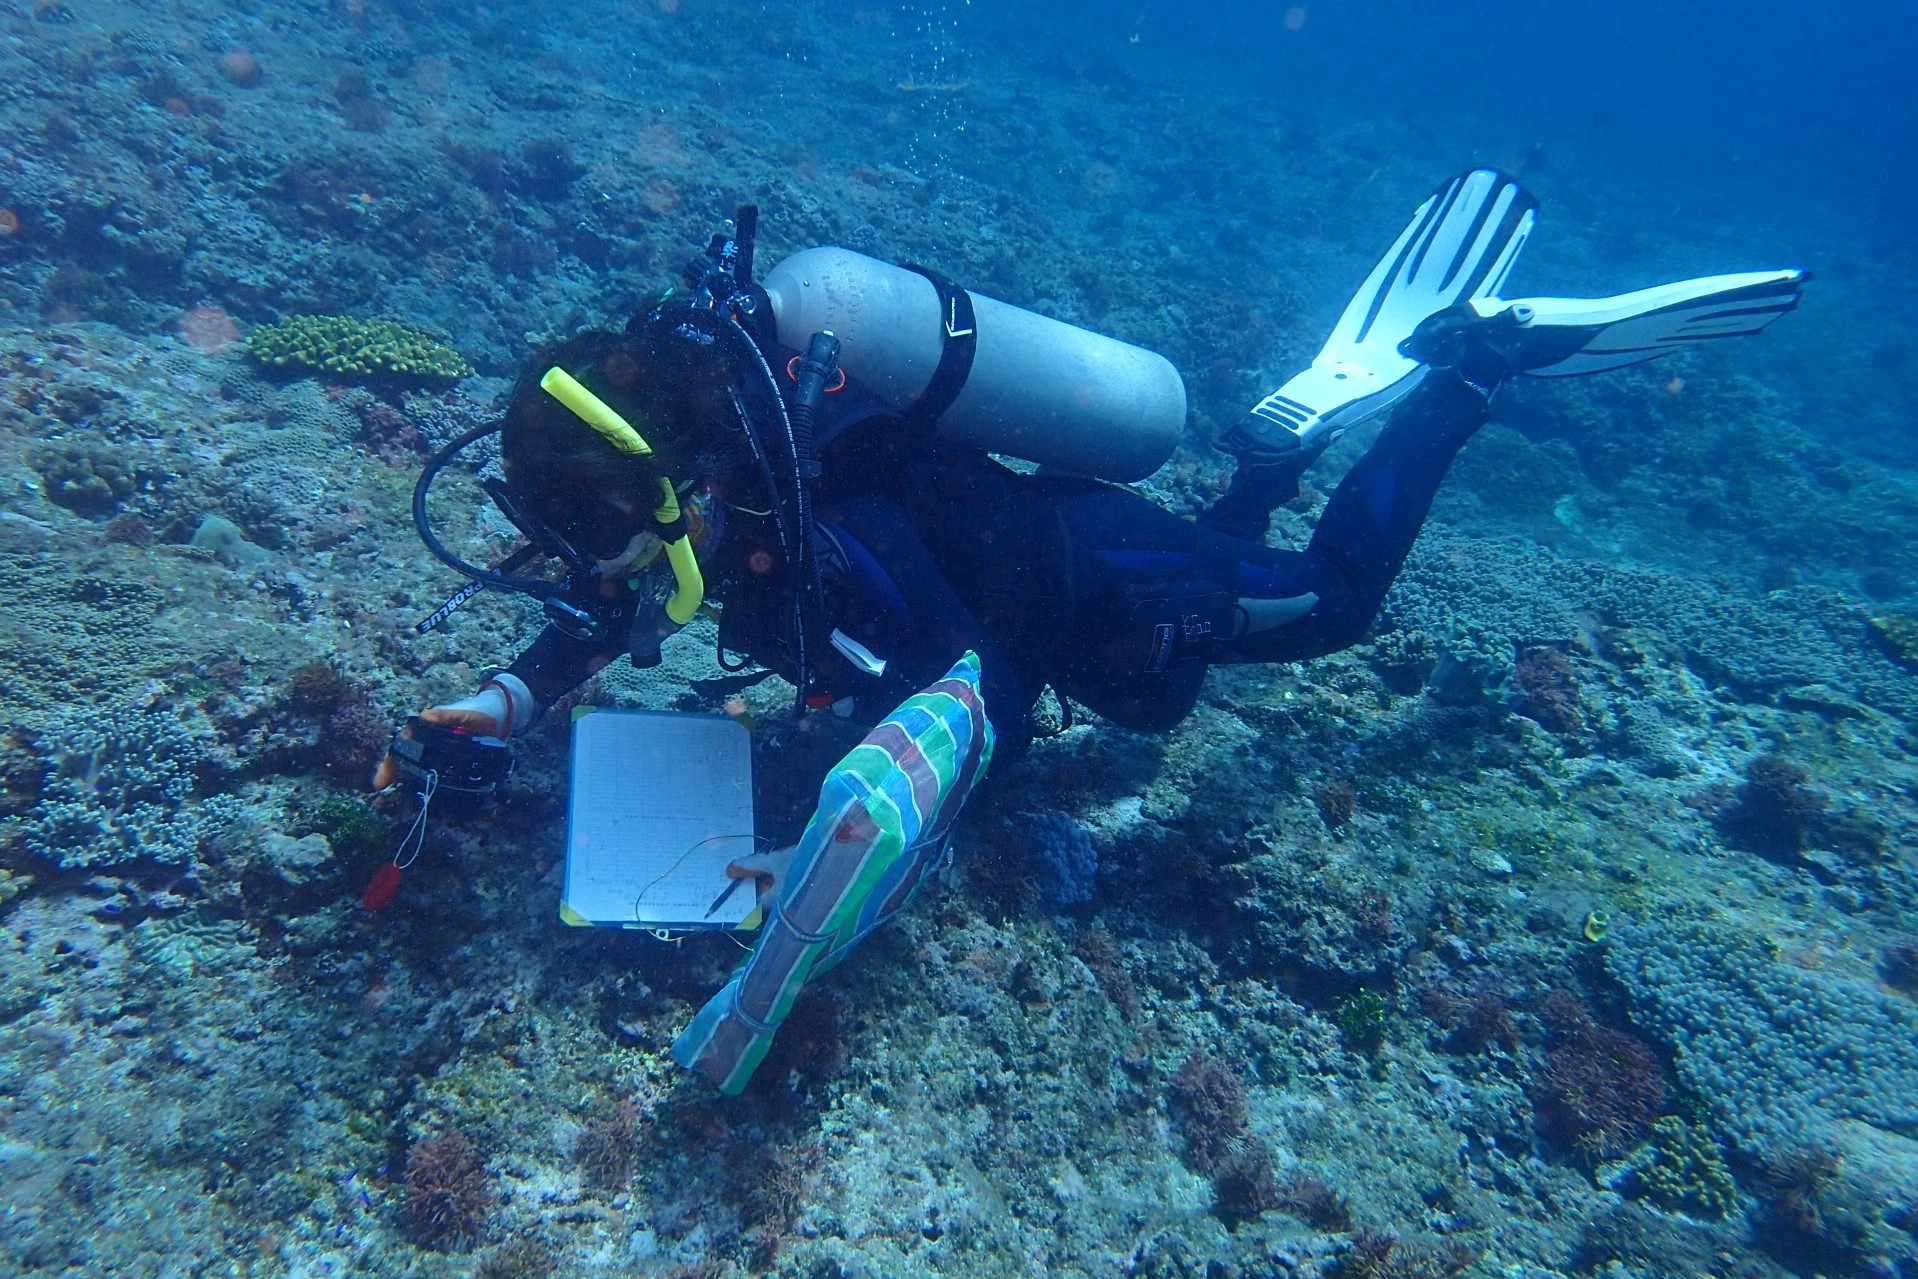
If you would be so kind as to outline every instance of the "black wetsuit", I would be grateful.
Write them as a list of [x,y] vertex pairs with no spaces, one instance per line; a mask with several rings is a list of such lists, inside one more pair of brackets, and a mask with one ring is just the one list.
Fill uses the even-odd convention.
[[[832,396],[820,420],[822,474],[812,490],[824,605],[805,645],[814,674],[810,700],[874,720],[941,675],[969,648],[981,655],[986,710],[1008,746],[1028,738],[1028,713],[1047,685],[1110,720],[1141,731],[1167,730],[1191,711],[1207,664],[1294,661],[1337,651],[1363,638],[1406,556],[1455,453],[1486,418],[1485,396],[1447,373],[1433,373],[1400,404],[1378,438],[1333,492],[1306,549],[1274,549],[1210,526],[1244,521],[1244,486],[1235,486],[1238,519],[1188,521],[1127,489],[1088,480],[1016,473],[974,449],[943,444],[868,402]],[[703,560],[710,598],[721,606],[721,646],[792,678],[791,585],[780,580],[778,543],[771,518],[729,510],[723,542]],[[509,667],[547,705],[626,647],[588,644],[551,628]]]

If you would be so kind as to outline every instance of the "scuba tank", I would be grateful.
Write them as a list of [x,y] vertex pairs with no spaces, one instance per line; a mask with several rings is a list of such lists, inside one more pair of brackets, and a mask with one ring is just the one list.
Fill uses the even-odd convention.
[[1148,477],[1169,458],[1183,429],[1187,402],[1181,376],[1168,360],[1154,352],[966,291],[925,268],[897,266],[839,247],[802,250],[781,262],[765,278],[781,345],[805,351],[814,333],[829,332],[841,342],[841,366],[909,418],[961,443],[1102,479],[1128,482]]

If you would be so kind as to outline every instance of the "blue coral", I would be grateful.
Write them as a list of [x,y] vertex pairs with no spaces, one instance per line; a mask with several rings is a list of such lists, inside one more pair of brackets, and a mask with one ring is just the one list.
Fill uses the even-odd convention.
[[210,764],[211,743],[172,714],[126,708],[74,707],[52,716],[39,730],[39,750],[46,767],[35,809],[14,823],[13,836],[27,852],[68,870],[148,861],[188,867],[203,841],[223,831],[241,815],[241,804],[227,795],[197,798],[198,770]]
[[1090,902],[1094,895],[1094,885],[1099,867],[1099,854],[1087,829],[1075,819],[1061,811],[1036,815],[1030,830],[1039,856],[1039,867],[1033,878],[1033,885],[1040,898],[1053,910],[1061,911]]
[[1679,922],[1613,928],[1606,968],[1631,996],[1634,1022],[1670,1047],[1679,1079],[1707,1105],[1713,1125],[1747,1153],[1762,1159],[1775,1158],[1810,1140],[1824,1140],[1837,1120],[1855,1120],[1910,1136],[1918,1132],[1918,1009],[1881,991],[1870,981],[1831,969],[1805,970],[1778,963],[1767,944],[1735,929],[1698,922]]

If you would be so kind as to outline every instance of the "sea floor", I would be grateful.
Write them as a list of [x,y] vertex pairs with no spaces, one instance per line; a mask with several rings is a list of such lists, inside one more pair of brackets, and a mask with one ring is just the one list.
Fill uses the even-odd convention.
[[[0,471],[0,1273],[83,1276],[1006,1275],[1655,1277],[1918,1274],[1918,489],[1896,439],[1913,403],[1895,300],[1866,333],[1850,302],[1889,265],[1882,238],[1799,207],[1675,218],[1708,194],[1616,190],[1569,145],[1553,162],[1471,122],[1337,121],[1151,76],[1110,57],[1002,48],[941,88],[914,80],[900,42],[960,41],[879,10],[764,16],[754,36],[691,2],[551,15],[536,39],[511,18],[352,2],[325,10],[109,5],[0,10]],[[648,301],[738,200],[762,205],[766,262],[811,242],[930,262],[978,290],[1166,351],[1189,377],[1192,439],[1144,491],[1189,514],[1229,473],[1208,440],[1315,345],[1411,202],[1464,163],[1527,160],[1547,206],[1526,288],[1608,291],[1801,247],[1834,266],[1765,338],[1576,383],[1515,387],[1463,456],[1373,635],[1349,652],[1289,667],[1215,669],[1195,715],[1162,738],[1081,719],[992,777],[959,824],[952,871],[804,998],[745,1098],[724,1100],[663,1050],[742,953],[732,938],[565,928],[557,918],[568,750],[562,714],[523,736],[515,780],[497,801],[439,805],[393,905],[370,913],[360,894],[414,820],[412,796],[363,789],[390,730],[416,708],[463,694],[539,630],[529,609],[486,596],[423,638],[412,627],[457,585],[412,536],[408,501],[425,450],[486,417],[532,345]],[[266,367],[243,342],[253,327],[302,312],[392,318],[433,330],[480,372],[412,384]],[[845,726],[791,722],[776,678],[749,690],[763,831],[796,833]],[[694,626],[653,673],[612,667],[580,694],[595,704],[717,712],[711,634]],[[1273,534],[1297,543],[1363,439],[1341,443]]]

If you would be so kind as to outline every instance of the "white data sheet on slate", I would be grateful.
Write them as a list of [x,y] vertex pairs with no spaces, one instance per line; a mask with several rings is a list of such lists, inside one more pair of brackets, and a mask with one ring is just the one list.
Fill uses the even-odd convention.
[[567,862],[561,914],[568,924],[655,927],[727,927],[739,925],[754,909],[756,893],[748,882],[713,911],[714,900],[728,887],[725,865],[754,851],[750,735],[746,727],[726,717],[657,712],[594,710],[574,719]]

